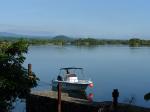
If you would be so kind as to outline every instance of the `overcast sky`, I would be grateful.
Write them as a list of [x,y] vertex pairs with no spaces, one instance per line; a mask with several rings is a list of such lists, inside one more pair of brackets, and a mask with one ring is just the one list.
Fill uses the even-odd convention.
[[116,35],[125,38],[125,36],[141,36],[146,37],[150,36],[150,0],[0,0],[0,32],[12,32],[16,33],[49,35],[60,34],[77,36],[78,35],[83,35],[98,36],[96,37],[102,36],[106,36],[115,37]]

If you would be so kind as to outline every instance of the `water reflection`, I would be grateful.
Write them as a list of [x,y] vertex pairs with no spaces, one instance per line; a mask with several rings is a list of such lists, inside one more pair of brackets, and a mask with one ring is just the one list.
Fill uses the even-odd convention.
[[[90,100],[88,101],[93,101],[94,94],[92,93],[87,94],[86,91],[78,91],[66,90],[62,90],[63,93],[67,93],[69,97],[77,98],[81,99]],[[52,87],[52,91],[57,91],[57,88],[56,87]]]

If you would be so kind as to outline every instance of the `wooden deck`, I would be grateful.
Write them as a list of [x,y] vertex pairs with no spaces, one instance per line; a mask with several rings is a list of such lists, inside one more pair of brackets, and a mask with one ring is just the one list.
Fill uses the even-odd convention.
[[[62,93],[61,96],[62,107],[62,111],[60,112],[111,112],[112,107],[112,103],[111,101],[97,102],[92,102],[85,99],[75,98],[71,97],[66,93]],[[57,102],[58,104],[57,97],[57,92],[55,91],[32,91],[28,97],[27,100],[26,104],[27,112],[57,112]],[[123,111],[130,112],[150,112],[150,109],[127,104],[123,104],[119,103],[118,110],[118,112],[125,112]]]
[[[66,93],[61,93],[61,100],[67,102],[80,104],[91,105],[96,106],[104,104],[110,104],[113,102],[109,101],[101,102],[96,102],[90,101],[86,99],[75,98],[71,97]],[[33,95],[47,97],[51,99],[56,99],[57,100],[58,95],[56,91],[32,91],[31,94]]]

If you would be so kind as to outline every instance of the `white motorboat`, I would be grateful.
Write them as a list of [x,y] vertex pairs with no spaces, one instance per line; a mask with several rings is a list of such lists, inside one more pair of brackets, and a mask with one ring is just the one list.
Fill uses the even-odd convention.
[[[58,82],[61,82],[62,89],[66,90],[85,91],[85,90],[89,85],[89,87],[93,87],[93,82],[91,80],[87,80],[79,79],[79,75],[84,72],[82,72],[83,70],[83,68],[69,67],[67,68],[62,68],[61,67],[60,72],[56,80],[52,80],[52,87],[53,87],[57,88]],[[77,70],[79,72],[80,70],[80,74],[77,74]],[[63,70],[63,75],[62,73]]]

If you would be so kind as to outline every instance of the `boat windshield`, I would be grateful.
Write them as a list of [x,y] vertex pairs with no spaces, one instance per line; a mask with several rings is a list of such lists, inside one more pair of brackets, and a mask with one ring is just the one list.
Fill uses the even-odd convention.
[[59,75],[63,76],[64,77],[68,76],[73,77],[78,77],[82,78],[84,76],[83,73],[83,68],[69,67],[67,68],[61,68],[60,71]]

